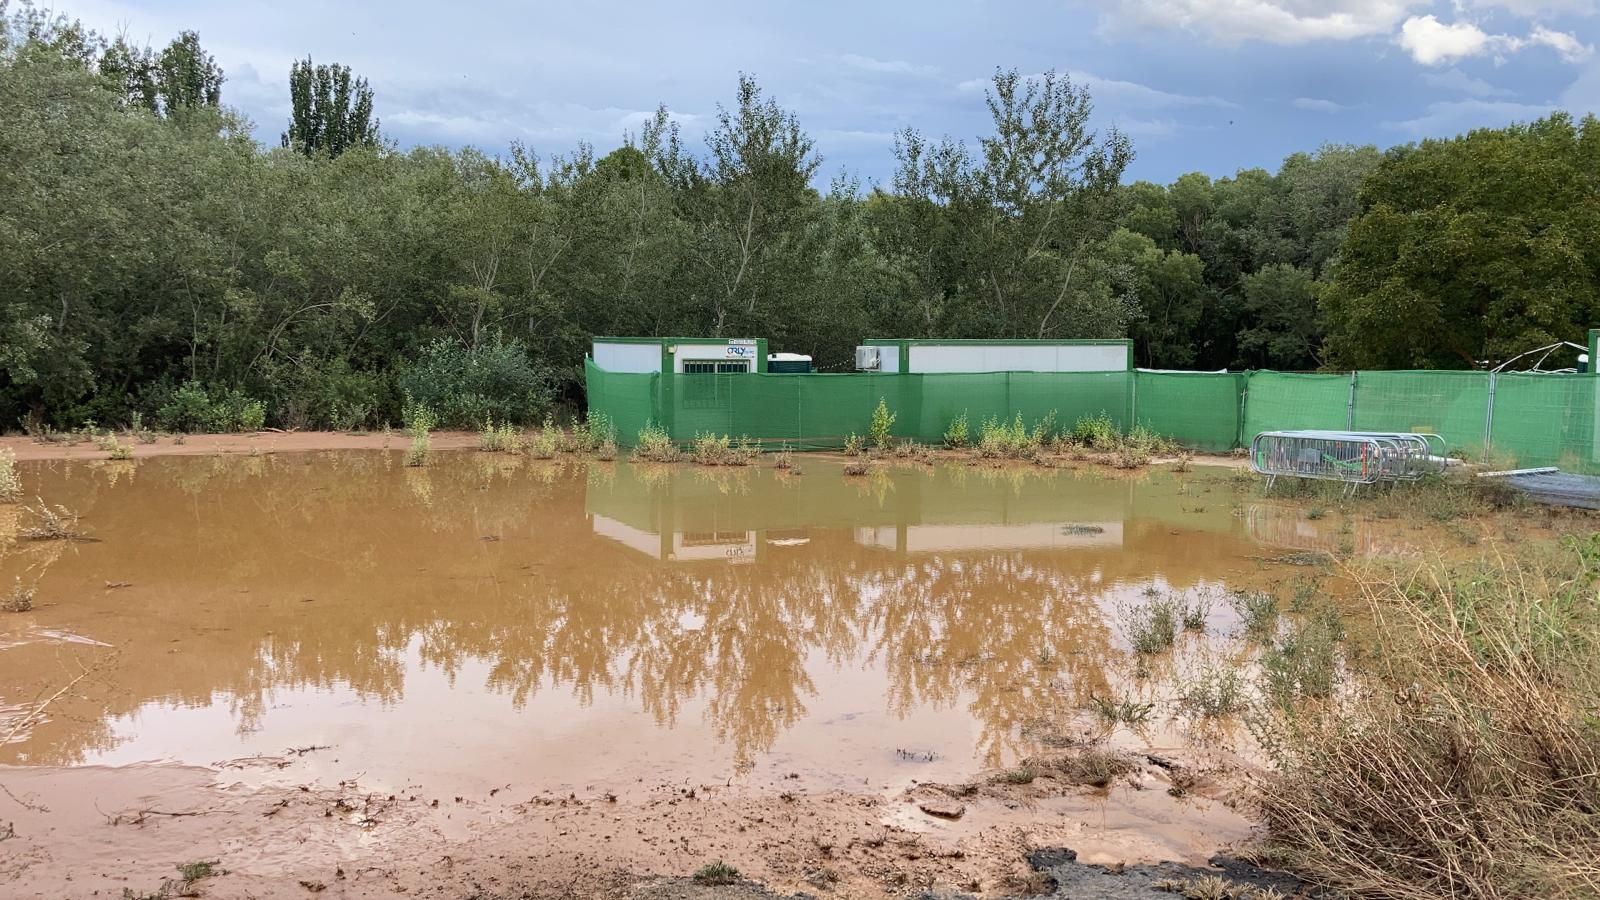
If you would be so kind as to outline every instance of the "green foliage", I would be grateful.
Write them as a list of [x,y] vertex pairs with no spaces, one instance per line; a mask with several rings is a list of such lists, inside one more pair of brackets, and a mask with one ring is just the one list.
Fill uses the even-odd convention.
[[698,884],[709,886],[724,886],[737,883],[742,877],[737,869],[719,860],[701,867],[692,876],[694,881]]
[[1044,425],[1036,426],[1034,430],[1029,431],[1019,411],[1009,423],[990,417],[981,422],[975,451],[980,457],[999,458],[1024,458],[1040,450]]
[[962,449],[968,446],[970,438],[967,412],[963,412],[953,419],[945,431],[943,437],[944,446],[954,449]]
[[1082,417],[1074,424],[1071,437],[1076,442],[1100,450],[1110,450],[1117,446],[1120,436],[1118,430],[1108,414],[1103,411],[1099,415]]
[[441,339],[429,344],[414,362],[402,371],[397,381],[402,391],[436,412],[439,425],[449,428],[473,428],[486,419],[522,424],[539,420],[550,408],[550,389],[547,374],[530,360],[519,340],[497,338],[472,350],[455,341]]
[[707,466],[746,466],[752,464],[759,456],[761,450],[746,437],[735,442],[727,435],[708,434],[696,434],[690,454],[691,460],[697,464]]
[[379,141],[378,122],[373,116],[373,94],[365,78],[352,79],[350,67],[336,64],[314,66],[309,56],[292,64],[289,79],[292,112],[288,129],[281,137],[282,146],[311,156],[321,153],[333,158],[352,148],[376,146]]
[[869,436],[875,449],[882,451],[887,449],[892,439],[891,430],[896,418],[896,414],[891,412],[888,408],[885,400],[881,397],[873,412],[869,429]]
[[1134,653],[1141,655],[1154,655],[1165,651],[1175,643],[1183,613],[1179,601],[1175,598],[1158,594],[1148,595],[1140,602],[1118,605],[1119,624]]
[[406,466],[419,467],[428,465],[431,453],[431,431],[437,424],[436,414],[425,404],[419,402],[408,396],[402,414],[404,424],[410,437],[410,443],[405,460]]
[[652,422],[647,422],[638,434],[633,456],[639,459],[661,462],[672,462],[681,458],[682,454],[665,428]]
[[843,452],[849,456],[859,456],[863,452],[864,446],[862,439],[859,435],[852,433],[846,437]]
[[180,385],[162,400],[155,413],[156,420],[164,430],[186,433],[218,433],[258,431],[265,425],[266,407],[262,401],[251,399],[236,389],[209,389],[197,382],[189,381]]
[[1253,640],[1264,641],[1272,638],[1277,633],[1280,615],[1277,595],[1267,591],[1242,591],[1233,594],[1232,603],[1243,625],[1245,633]]
[[1248,704],[1246,679],[1238,667],[1228,664],[1207,666],[1194,677],[1183,684],[1183,691],[1179,699],[1179,707],[1194,715],[1204,718],[1221,718],[1244,711]]
[[1120,698],[1112,698],[1093,695],[1090,699],[1089,708],[1108,726],[1114,727],[1118,724],[1141,725],[1148,719],[1154,708],[1153,703],[1141,702],[1126,694]]
[[523,447],[521,432],[508,422],[496,426],[492,418],[485,420],[479,431],[479,449],[488,452],[499,452],[520,453]]
[[[1390,153],[1362,184],[1360,215],[1351,223],[1330,283],[1321,297],[1330,328],[1328,347],[1333,362],[1344,367],[1469,368],[1578,335],[1600,319],[1600,212],[1574,184],[1588,184],[1600,175],[1600,126],[1592,116],[1579,123],[1563,112],[1547,118],[1500,129],[1480,129],[1449,140],[1431,140]],[[1570,351],[1550,362],[1572,362]]]

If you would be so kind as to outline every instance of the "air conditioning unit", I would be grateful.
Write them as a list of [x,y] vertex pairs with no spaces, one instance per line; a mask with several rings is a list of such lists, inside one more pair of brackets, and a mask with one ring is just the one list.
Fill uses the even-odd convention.
[[855,369],[859,371],[878,371],[881,367],[880,348],[876,346],[858,346],[855,351]]

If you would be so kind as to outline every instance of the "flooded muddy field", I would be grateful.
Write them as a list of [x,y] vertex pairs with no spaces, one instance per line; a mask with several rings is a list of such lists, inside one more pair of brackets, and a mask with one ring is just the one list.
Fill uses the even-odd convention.
[[[508,797],[585,799],[632,810],[703,786],[743,797],[743,812],[815,797],[867,797],[867,823],[918,834],[948,825],[916,792],[1016,764],[1104,730],[1088,711],[1098,699],[1170,700],[1173,679],[1135,677],[1119,612],[1153,595],[1215,598],[1287,577],[1286,552],[1376,540],[1256,499],[1225,473],[1076,471],[911,466],[845,479],[834,461],[803,459],[803,474],[528,459],[466,451],[439,454],[428,468],[406,469],[395,452],[343,451],[95,462],[24,462],[26,492],[80,515],[76,540],[27,540],[20,506],[0,507],[0,584],[33,584],[33,609],[0,617],[0,765],[38,798],[160,762],[148,795],[197,766],[235,790],[288,790],[325,799],[350,789],[414,806],[413,817],[475,797],[485,822]],[[1222,789],[1177,800],[1160,790],[1118,804],[1101,797],[1054,814],[1141,859],[1199,862],[1249,828]],[[1163,753],[1201,746],[1222,758],[1238,749],[1229,729],[1197,736],[1187,723],[1156,717],[1148,727],[1113,734],[1115,745]],[[1209,603],[1205,627],[1180,636],[1184,660],[1225,658],[1237,615],[1227,602]],[[1041,816],[1039,801],[1001,803],[966,820],[1021,828]]]

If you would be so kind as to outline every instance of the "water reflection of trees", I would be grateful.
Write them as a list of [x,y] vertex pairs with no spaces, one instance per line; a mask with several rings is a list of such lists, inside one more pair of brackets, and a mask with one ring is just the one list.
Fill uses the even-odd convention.
[[[616,486],[616,469],[462,454],[424,470],[405,470],[378,453],[147,462],[136,479],[86,481],[70,468],[47,479],[50,489],[87,513],[107,537],[90,566],[59,566],[49,576],[63,595],[115,572],[138,585],[107,621],[84,609],[81,627],[125,646],[92,715],[64,716],[41,727],[31,755],[36,762],[73,762],[113,740],[102,716],[126,716],[153,702],[200,708],[225,697],[241,731],[258,728],[278,692],[346,687],[375,702],[400,703],[412,665],[433,667],[456,679],[472,663],[487,663],[486,685],[520,709],[542,691],[566,691],[581,705],[601,694],[632,698],[661,725],[673,726],[691,701],[703,700],[704,714],[741,762],[767,749],[802,717],[816,692],[811,665],[881,667],[887,678],[885,705],[894,714],[963,702],[980,728],[980,751],[991,760],[1015,745],[1024,720],[1081,705],[1089,693],[1103,692],[1113,641],[1096,601],[1110,584],[1149,577],[1152,559],[1129,547],[1061,551],[975,550],[911,557],[858,544],[849,529],[813,530],[804,545],[765,549],[755,565],[662,563],[590,533],[585,515],[584,489]],[[718,493],[763,502],[761,473],[740,473],[715,482]],[[0,661],[0,675],[29,666],[30,648],[17,648]],[[873,485],[861,498],[872,505],[896,502],[892,489]],[[1193,553],[1218,561],[1214,537],[1200,540]],[[164,652],[176,635],[182,652]]]

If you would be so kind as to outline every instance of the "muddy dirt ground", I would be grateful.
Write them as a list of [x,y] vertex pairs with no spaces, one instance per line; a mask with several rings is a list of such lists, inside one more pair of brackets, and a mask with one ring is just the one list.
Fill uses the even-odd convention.
[[[718,860],[774,893],[849,897],[1032,895],[1077,881],[1096,884],[1095,869],[1072,865],[1046,879],[1038,874],[1039,852],[1071,847],[1077,862],[1108,865],[1175,859],[1202,868],[1214,853],[1248,837],[1249,823],[1232,805],[1242,777],[1224,758],[1183,757],[1173,753],[1130,756],[1130,770],[1099,788],[1045,766],[1030,784],[1009,784],[982,777],[960,785],[924,785],[893,795],[753,791],[720,785],[642,784],[627,793],[556,795],[513,784],[481,796],[438,796],[421,784],[395,794],[365,790],[357,773],[336,788],[292,784],[300,755],[234,761],[218,769],[169,765],[0,769],[10,837],[0,844],[0,872],[8,898],[196,896],[223,898],[331,897],[392,898],[690,897],[707,890],[684,878]],[[275,784],[254,787],[239,780],[244,770],[271,770]],[[193,863],[211,863],[207,875],[185,882],[179,869]],[[707,894],[720,897],[765,896],[749,885]]]

